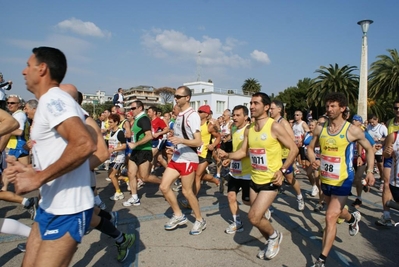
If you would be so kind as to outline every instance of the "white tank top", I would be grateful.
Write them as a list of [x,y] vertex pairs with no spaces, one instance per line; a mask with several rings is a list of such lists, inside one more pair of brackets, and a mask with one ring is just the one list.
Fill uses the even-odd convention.
[[303,121],[298,124],[299,123],[294,123],[293,128],[292,126],[294,134],[295,142],[297,145],[300,141],[301,143],[305,132],[303,128],[302,123],[304,123],[304,121]]

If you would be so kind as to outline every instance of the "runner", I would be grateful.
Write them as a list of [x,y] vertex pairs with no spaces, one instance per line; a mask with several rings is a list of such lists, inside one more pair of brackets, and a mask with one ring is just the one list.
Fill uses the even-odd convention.
[[[352,237],[357,234],[359,230],[358,223],[362,217],[359,211],[350,213],[344,207],[351,189],[354,177],[353,160],[353,142],[358,141],[366,151],[368,166],[372,166],[374,162],[374,156],[373,149],[360,128],[351,126],[346,120],[348,115],[348,103],[346,97],[341,93],[334,92],[327,95],[325,99],[327,115],[329,117],[329,121],[323,125],[318,125],[315,129],[313,138],[308,147],[308,157],[314,169],[320,169],[321,174],[322,188],[325,201],[328,206],[325,219],[326,223],[326,227],[324,231],[322,247],[321,253],[313,266],[318,267],[324,266],[328,255],[332,247],[336,234],[336,223],[338,218],[344,219],[349,225],[349,233]],[[368,169],[365,181],[370,186],[374,184],[374,178],[372,169]],[[316,160],[314,151],[315,145],[320,142],[321,156],[321,160]]]

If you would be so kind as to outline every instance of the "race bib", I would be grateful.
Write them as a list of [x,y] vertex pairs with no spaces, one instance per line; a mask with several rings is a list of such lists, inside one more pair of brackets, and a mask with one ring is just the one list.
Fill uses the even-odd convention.
[[321,163],[320,167],[321,175],[322,176],[327,179],[334,180],[338,180],[339,178],[341,162],[341,158],[340,157],[326,156],[321,156]]
[[267,160],[266,153],[265,149],[250,149],[250,157],[252,168],[257,170],[266,171],[268,170],[267,164]]
[[240,160],[239,161],[235,160],[232,160],[230,164],[230,172],[233,174],[241,174],[242,172],[242,164]]

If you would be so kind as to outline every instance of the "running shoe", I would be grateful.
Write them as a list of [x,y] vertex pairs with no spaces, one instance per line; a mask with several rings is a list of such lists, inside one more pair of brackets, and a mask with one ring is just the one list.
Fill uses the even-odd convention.
[[183,185],[179,184],[171,189],[175,192],[179,192],[181,190],[182,186]]
[[314,265],[311,266],[313,267],[325,267],[324,261],[323,261],[319,259],[319,260],[316,261]]
[[31,216],[32,221],[35,218],[39,200],[38,197],[30,197],[32,198],[28,198],[27,202],[24,206],[25,209],[27,209]]
[[165,230],[171,230],[175,229],[178,225],[182,225],[187,223],[187,219],[185,215],[183,214],[182,216],[178,217],[174,215],[172,217],[167,224],[164,225]]
[[319,192],[319,190],[317,186],[315,184],[312,188],[311,195],[313,197],[317,196]]
[[125,202],[123,202],[123,206],[138,206],[142,203],[140,203],[140,199],[138,198],[136,199],[132,197],[130,198]]
[[119,200],[124,199],[124,195],[121,191],[120,193],[115,193],[112,197],[111,195],[110,200],[114,200],[115,201]]
[[184,208],[191,209],[191,207],[187,199],[179,199],[179,201],[178,201],[180,205]]
[[376,225],[381,226],[388,227],[392,227],[393,225],[392,219],[389,217],[384,217],[384,215],[382,215],[379,220],[375,222]]
[[236,222],[232,222],[229,226],[229,227],[225,229],[225,233],[229,234],[233,234],[237,232],[240,233],[238,232],[243,232],[244,230],[242,222],[238,223]]
[[304,199],[303,198],[301,199],[297,199],[298,205],[298,209],[299,211],[303,211],[305,207]]
[[190,232],[191,235],[198,235],[202,233],[202,231],[206,229],[206,223],[205,219],[201,219],[203,220],[201,221],[196,220],[191,231]]
[[359,223],[361,219],[361,215],[359,211],[356,211],[351,214],[354,216],[355,220],[352,224],[349,225],[349,232],[350,236],[355,236],[359,231],[359,227],[358,223]]
[[351,205],[354,207],[362,205],[362,201],[360,199],[356,198],[356,199]]
[[268,220],[272,219],[271,218],[271,210],[269,209],[268,208],[264,215],[264,217]]
[[123,262],[127,257],[129,253],[129,249],[133,246],[135,239],[135,234],[123,234],[124,236],[125,241],[124,241],[120,244],[116,243],[116,245],[118,250],[118,254],[117,259],[119,262]]
[[141,180],[139,179],[137,183],[137,190],[142,189],[144,187],[145,183]]
[[17,245],[17,249],[21,251],[22,252],[26,252],[26,243],[21,243]]
[[112,178],[107,177],[104,179],[109,182],[113,181],[110,179]]
[[268,239],[267,250],[266,248],[265,257],[270,260],[275,257],[278,253],[280,249],[280,243],[282,242],[283,236],[280,232],[276,230],[277,234],[277,237],[273,239],[271,238]]

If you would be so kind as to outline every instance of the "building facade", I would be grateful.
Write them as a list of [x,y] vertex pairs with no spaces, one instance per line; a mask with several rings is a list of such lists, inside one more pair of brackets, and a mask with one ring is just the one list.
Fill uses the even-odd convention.
[[157,89],[151,86],[139,85],[141,86],[132,87],[129,89],[123,89],[124,101],[124,107],[126,108],[130,107],[131,103],[136,100],[139,100],[143,102],[145,109],[146,109],[151,106],[161,104],[159,94],[154,92]]
[[235,106],[239,105],[243,105],[249,107],[249,103],[251,99],[252,94],[244,94],[241,89],[229,89],[215,88],[213,83],[207,82],[198,81],[183,84],[192,90],[192,96],[190,101],[190,105],[196,110],[203,105],[209,105],[213,113],[213,118],[217,118],[223,114],[224,110],[229,109],[232,111]]
[[106,95],[105,91],[100,91],[100,90],[95,93],[96,94],[83,93],[83,99],[82,104],[91,104],[95,105],[99,104],[103,104],[108,101],[112,101],[113,96],[107,95]]

